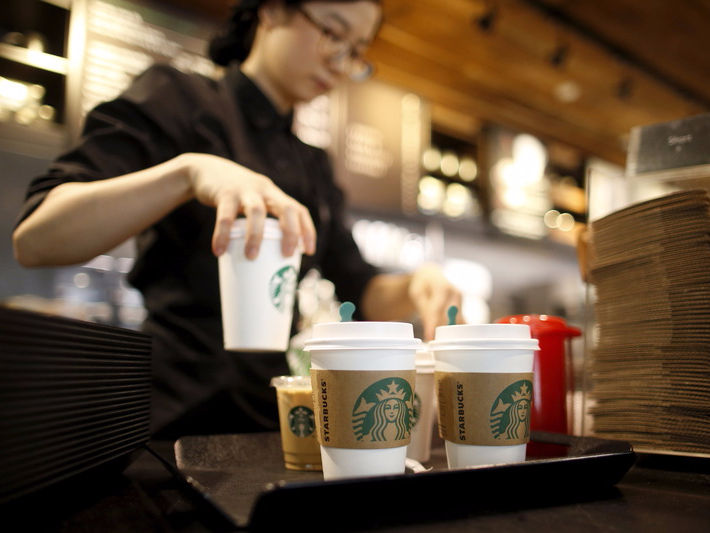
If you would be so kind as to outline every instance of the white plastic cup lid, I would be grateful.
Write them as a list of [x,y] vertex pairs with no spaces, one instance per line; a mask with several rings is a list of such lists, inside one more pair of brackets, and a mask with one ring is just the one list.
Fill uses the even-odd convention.
[[527,339],[531,338],[531,334],[530,327],[526,324],[463,324],[459,325],[440,326],[436,328],[435,337],[436,341],[442,340],[465,339],[484,339],[507,338]]
[[377,346],[396,349],[417,349],[421,347],[421,340],[414,337],[412,324],[399,322],[354,321],[335,322],[315,324],[312,329],[312,338],[304,342],[306,350],[321,349],[331,349],[335,347],[351,348],[362,347],[371,348]]
[[352,339],[375,338],[400,339],[414,339],[412,324],[399,322],[355,321],[349,322],[335,322],[314,324],[312,332],[312,338],[321,340],[326,339]]
[[435,339],[428,344],[431,350],[444,349],[487,348],[508,349],[538,349],[539,343],[537,339],[532,338],[530,327],[525,324],[470,324],[441,326],[436,328]]

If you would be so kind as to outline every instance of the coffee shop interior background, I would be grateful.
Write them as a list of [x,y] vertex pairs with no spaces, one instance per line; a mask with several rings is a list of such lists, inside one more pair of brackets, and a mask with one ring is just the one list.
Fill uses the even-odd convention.
[[[580,325],[584,320],[585,294],[574,245],[587,220],[589,172],[618,177],[624,174],[626,136],[633,126],[681,118],[709,110],[707,42],[684,58],[678,39],[658,39],[660,20],[669,32],[681,24],[683,40],[693,41],[698,27],[710,17],[710,5],[702,1],[638,3],[618,0],[572,2],[517,0],[387,0],[381,36],[370,52],[379,67],[374,80],[363,85],[350,84],[297,110],[295,132],[305,141],[330,151],[338,178],[352,202],[354,234],[368,260],[388,270],[410,269],[426,261],[439,262],[465,293],[464,314],[469,322],[487,322],[507,314],[548,312]],[[135,329],[143,318],[140,295],[124,282],[134,258],[131,241],[84,265],[49,269],[21,269],[13,260],[10,236],[28,181],[78,136],[84,114],[99,101],[113,97],[153,61],[167,62],[180,69],[215,76],[220,74],[205,57],[205,45],[229,7],[227,0],[6,0],[0,7],[0,238],[0,302]],[[311,272],[301,286],[301,306],[307,321],[331,318],[335,303],[329,283]],[[696,64],[690,77],[683,60]],[[708,40],[706,32],[698,31],[697,38]]]

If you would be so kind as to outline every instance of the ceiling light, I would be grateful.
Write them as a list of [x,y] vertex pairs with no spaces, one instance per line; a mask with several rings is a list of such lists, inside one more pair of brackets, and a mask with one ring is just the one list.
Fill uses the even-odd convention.
[[497,6],[492,4],[487,1],[487,8],[485,12],[479,17],[475,21],[479,28],[484,32],[491,32],[497,18]]
[[460,159],[459,168],[459,176],[463,181],[468,182],[474,181],[478,174],[478,167],[476,162],[472,157],[465,156]]
[[449,177],[453,177],[458,173],[459,169],[459,161],[458,157],[455,152],[451,151],[446,151],[442,153],[441,164],[441,171],[445,176]]
[[569,47],[565,44],[561,44],[554,50],[550,57],[550,62],[554,67],[559,68],[563,66],[566,61],[569,54]]
[[580,97],[582,92],[579,84],[573,81],[565,81],[556,85],[553,91],[553,93],[556,99],[564,103],[571,103],[578,100]]
[[622,79],[617,86],[616,91],[618,98],[622,100],[627,100],[632,96],[634,83],[632,79],[627,77]]
[[439,170],[441,164],[442,154],[437,148],[432,146],[425,150],[422,156],[422,163],[426,171],[433,172]]
[[491,11],[486,13],[478,19],[478,24],[479,28],[485,32],[491,31],[491,30],[496,18],[496,11]]

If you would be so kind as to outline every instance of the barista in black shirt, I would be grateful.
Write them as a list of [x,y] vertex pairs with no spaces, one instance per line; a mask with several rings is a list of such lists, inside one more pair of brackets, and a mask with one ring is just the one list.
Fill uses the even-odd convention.
[[78,143],[31,184],[14,238],[17,259],[27,267],[83,263],[135,235],[138,257],[128,280],[142,292],[148,313],[143,329],[153,337],[153,432],[156,437],[176,438],[181,435],[275,430],[278,426],[274,390],[268,386],[271,376],[289,373],[284,354],[246,354],[223,351],[217,258],[225,249],[234,217],[246,215],[250,229],[246,245],[247,255],[257,255],[266,215],[278,218],[284,234],[282,249],[289,256],[301,239],[305,249],[301,276],[314,267],[335,284],[339,300],[356,302],[361,320],[405,319],[413,310],[421,313],[426,337],[431,337],[435,326],[446,322],[445,309],[461,303],[461,296],[436,267],[428,265],[408,275],[382,274],[363,260],[346,223],[344,196],[334,182],[326,152],[302,143],[291,131],[293,105],[325,93],[346,75],[364,80],[372,69],[362,55],[379,27],[380,7],[375,0],[293,2],[289,0],[247,0],[239,3],[223,34],[212,42],[211,53],[217,63],[226,65],[225,76],[218,81],[157,65],[147,70],[118,99],[100,105],[87,116],[84,134]]

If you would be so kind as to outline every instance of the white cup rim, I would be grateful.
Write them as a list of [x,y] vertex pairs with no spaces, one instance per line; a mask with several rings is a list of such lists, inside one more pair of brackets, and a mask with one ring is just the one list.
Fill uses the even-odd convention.
[[352,338],[325,338],[321,339],[311,339],[304,341],[304,350],[308,351],[343,350],[360,350],[364,349],[371,350],[377,349],[388,350],[416,350],[421,344],[421,340],[414,338],[366,338],[362,339]]
[[348,321],[344,322],[325,322],[314,324],[312,331],[312,341],[322,340],[321,341],[341,340],[386,339],[395,339],[399,341],[412,341],[416,340],[418,344],[422,344],[420,340],[415,338],[413,334],[413,327],[411,323],[401,322],[369,321]]
[[[267,217],[265,220],[264,224],[263,239],[281,239],[282,237],[279,220]],[[240,217],[235,220],[230,230],[230,239],[239,239],[244,238],[246,229],[246,218]]]
[[446,341],[460,341],[502,339],[506,339],[511,341],[528,340],[532,338],[530,326],[526,324],[495,323],[493,324],[463,324],[440,326],[436,327],[434,340],[429,343],[432,347],[436,342]]
[[497,350],[520,349],[527,350],[531,349],[535,350],[539,349],[539,341],[533,338],[529,339],[517,338],[509,338],[507,339],[454,339],[438,341],[431,341],[429,344],[431,351],[435,352],[439,351],[470,350]]

